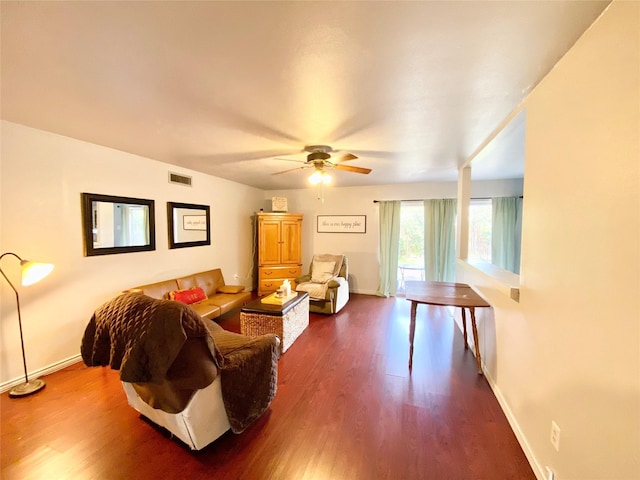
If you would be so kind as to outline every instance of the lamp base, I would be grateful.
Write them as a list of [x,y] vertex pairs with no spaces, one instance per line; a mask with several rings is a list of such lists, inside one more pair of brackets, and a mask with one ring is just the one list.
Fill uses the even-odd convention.
[[18,385],[9,391],[9,397],[21,397],[29,395],[35,393],[45,387],[45,383],[42,379],[37,379]]

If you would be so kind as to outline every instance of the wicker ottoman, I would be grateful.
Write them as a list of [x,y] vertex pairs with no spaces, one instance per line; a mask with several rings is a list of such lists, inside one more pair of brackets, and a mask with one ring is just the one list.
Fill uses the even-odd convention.
[[268,333],[276,334],[280,338],[283,354],[309,325],[309,295],[305,292],[298,292],[295,297],[281,305],[274,303],[264,303],[274,299],[271,295],[248,303],[241,308],[240,320],[241,334],[249,336],[256,336]]

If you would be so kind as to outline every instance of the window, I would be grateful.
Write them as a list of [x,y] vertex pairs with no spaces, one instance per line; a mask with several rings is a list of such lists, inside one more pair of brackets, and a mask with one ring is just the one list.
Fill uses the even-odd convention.
[[472,199],[469,206],[469,243],[468,256],[470,259],[481,260],[492,263],[492,247],[491,241],[492,235],[492,203],[490,199]]
[[397,292],[404,292],[404,282],[407,280],[424,280],[424,207],[423,202],[402,202],[401,207],[399,240],[398,277]]

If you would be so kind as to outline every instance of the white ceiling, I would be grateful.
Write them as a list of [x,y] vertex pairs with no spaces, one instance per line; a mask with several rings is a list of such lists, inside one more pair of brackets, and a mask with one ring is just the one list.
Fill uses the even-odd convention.
[[359,156],[348,164],[373,169],[369,175],[332,170],[335,186],[342,186],[456,180],[457,170],[517,106],[606,7],[609,1],[511,1],[325,2],[124,2],[1,2],[1,94],[3,119],[125,151],[264,189],[304,188],[310,170],[271,175],[298,165],[273,157],[300,152],[306,144],[326,144]]

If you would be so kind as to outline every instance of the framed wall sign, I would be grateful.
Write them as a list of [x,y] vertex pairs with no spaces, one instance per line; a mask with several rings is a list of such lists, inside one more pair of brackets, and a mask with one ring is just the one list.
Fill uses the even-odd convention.
[[272,197],[272,211],[275,212],[288,212],[287,198],[288,197]]
[[203,215],[182,215],[183,225],[183,230],[194,230],[207,231],[207,216],[203,214]]
[[210,234],[210,207],[207,205],[201,205],[172,202],[167,202],[169,235],[169,249],[199,246],[207,245],[211,245]]
[[317,233],[366,233],[366,215],[317,215]]

